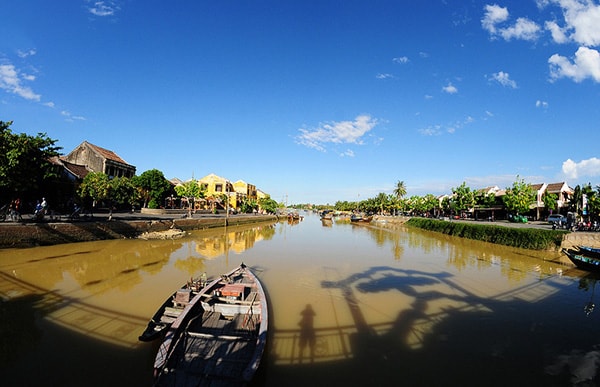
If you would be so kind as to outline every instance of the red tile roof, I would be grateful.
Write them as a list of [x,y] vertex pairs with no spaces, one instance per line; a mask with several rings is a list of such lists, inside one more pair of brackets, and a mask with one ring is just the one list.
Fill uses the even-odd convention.
[[105,159],[117,162],[123,164],[130,165],[115,153],[114,152],[95,145],[85,141],[86,144],[96,152],[103,156]]

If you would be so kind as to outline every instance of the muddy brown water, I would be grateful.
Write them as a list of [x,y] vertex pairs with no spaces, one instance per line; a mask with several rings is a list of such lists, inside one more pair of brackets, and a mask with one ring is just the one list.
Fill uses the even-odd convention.
[[600,310],[594,310],[596,278],[562,263],[558,253],[522,250],[444,236],[399,226],[391,228],[360,226],[343,221],[323,222],[308,212],[300,223],[283,222],[197,231],[181,239],[161,241],[117,240],[0,251],[0,373],[3,386],[147,386],[152,384],[152,366],[158,343],[140,343],[137,338],[154,312],[169,294],[191,277],[206,272],[209,277],[219,275],[244,262],[257,273],[269,295],[270,323],[269,346],[254,384],[260,386],[437,385],[567,385],[595,378],[600,336]]

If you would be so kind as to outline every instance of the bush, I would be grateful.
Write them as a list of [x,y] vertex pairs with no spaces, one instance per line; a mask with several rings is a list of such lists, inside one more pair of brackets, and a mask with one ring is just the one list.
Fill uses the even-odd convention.
[[407,225],[430,231],[438,232],[453,236],[521,248],[537,250],[544,250],[561,245],[563,237],[567,232],[563,230],[545,230],[530,228],[516,228],[492,225],[472,224],[465,222],[457,222],[438,220],[423,218],[411,218],[407,223]]

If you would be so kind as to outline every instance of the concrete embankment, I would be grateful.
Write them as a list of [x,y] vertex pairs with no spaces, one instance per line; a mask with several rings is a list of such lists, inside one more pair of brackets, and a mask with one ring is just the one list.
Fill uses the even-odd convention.
[[0,226],[0,248],[20,248],[47,245],[113,239],[135,238],[145,233],[154,233],[177,229],[185,231],[247,224],[272,221],[276,221],[277,217],[273,215],[237,215],[228,218],[224,217],[207,217],[176,219],[123,219],[117,218],[110,220],[102,219],[98,221],[91,221],[24,223],[5,223]]

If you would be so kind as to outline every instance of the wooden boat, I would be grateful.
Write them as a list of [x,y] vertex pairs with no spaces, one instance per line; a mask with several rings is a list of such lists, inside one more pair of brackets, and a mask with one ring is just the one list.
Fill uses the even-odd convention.
[[563,253],[567,255],[567,256],[578,268],[589,271],[594,272],[600,272],[600,259],[598,259],[584,255],[578,253],[578,251],[569,249],[562,249]]
[[600,259],[600,248],[595,248],[581,245],[577,247],[581,255],[583,255],[594,258],[599,259]]
[[371,222],[371,221],[373,217],[371,216],[365,216],[367,217],[360,215],[352,215],[350,219],[351,222],[367,222],[365,223]]
[[197,294],[169,329],[157,353],[154,366],[155,371],[155,386],[243,386],[250,382],[258,368],[266,345],[268,322],[268,312],[265,294],[261,284],[253,272],[243,262],[239,267],[211,282]]
[[140,341],[147,342],[155,340],[163,334],[183,311],[194,295],[198,293],[207,283],[205,272],[201,277],[195,279],[193,278],[170,296],[165,301],[158,309],[149,322],[145,330],[138,338]]

